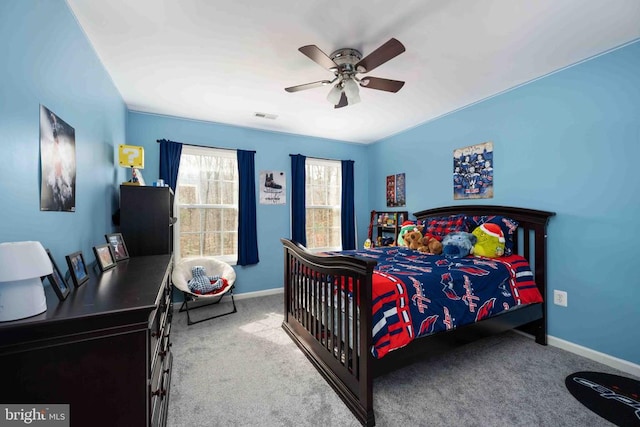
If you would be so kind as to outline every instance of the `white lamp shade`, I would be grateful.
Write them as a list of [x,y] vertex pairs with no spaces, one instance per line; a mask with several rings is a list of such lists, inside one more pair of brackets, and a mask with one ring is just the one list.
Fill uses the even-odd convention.
[[361,100],[359,93],[355,92],[357,93],[350,95],[352,96],[347,95],[347,97],[348,105],[352,105],[360,102]]
[[327,99],[331,104],[336,105],[339,103],[341,97],[342,91],[342,90],[339,83],[335,85],[334,85],[332,89],[330,91],[327,97]]
[[52,264],[41,244],[33,241],[26,242],[0,243],[0,321],[9,321],[34,316],[47,310],[46,299],[43,286],[40,277],[52,273]]
[[344,80],[344,90],[348,100],[349,100],[350,102],[351,98],[356,98],[357,96],[359,101],[359,89],[358,85],[353,79],[349,78],[349,79]]

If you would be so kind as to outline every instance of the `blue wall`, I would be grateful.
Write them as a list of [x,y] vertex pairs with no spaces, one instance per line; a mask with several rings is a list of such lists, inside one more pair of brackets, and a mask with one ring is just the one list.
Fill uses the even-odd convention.
[[[0,241],[38,240],[51,250],[59,267],[66,272],[65,255],[79,250],[83,251],[87,263],[94,260],[92,246],[104,242],[104,234],[112,231],[111,216],[117,197],[115,182],[121,180],[114,167],[114,148],[125,141],[126,106],[111,80],[65,2],[46,0],[37,1],[3,0],[0,4],[0,38],[3,42],[2,65],[0,69],[0,132],[4,154],[0,171],[0,186],[2,197],[0,213]],[[44,105],[75,129],[77,171],[76,178],[76,212],[40,212],[39,104]]]
[[549,288],[568,291],[568,308],[550,305],[549,331],[551,335],[634,363],[640,364],[640,281],[633,265],[637,263],[637,243],[633,233],[640,214],[640,182],[637,165],[640,158],[640,41],[561,71],[374,144],[369,151],[370,170],[375,171],[370,188],[370,199],[374,207],[385,205],[384,176],[406,171],[408,211],[413,212],[427,208],[465,203],[453,200],[452,181],[452,154],[454,149],[487,141],[494,141],[494,198],[475,203],[518,206],[557,212],[549,224],[548,253],[549,258],[548,277]]
[[[114,165],[115,147],[122,142],[146,147],[146,181],[157,180],[158,146],[155,139],[164,138],[195,144],[256,150],[256,170],[284,170],[290,178],[289,153],[355,161],[359,243],[365,238],[370,209],[385,209],[384,182],[386,175],[406,172],[408,211],[458,203],[452,197],[452,149],[493,140],[495,155],[495,198],[479,202],[511,205],[555,211],[549,227],[549,286],[568,292],[568,308],[549,305],[551,335],[640,365],[640,309],[640,287],[633,269],[636,245],[631,233],[640,213],[637,165],[640,152],[640,42],[635,43],[593,59],[368,146],[129,112],[64,0],[0,1],[0,39],[5,41],[0,78],[0,133],[5,154],[0,171],[1,206],[0,213],[0,241],[38,240],[53,251],[59,265],[64,266],[64,255],[80,249],[92,260],[91,246],[103,242],[103,234],[113,230],[110,218],[117,205],[118,185],[124,178],[124,171]],[[39,211],[39,104],[46,106],[76,129],[77,171],[76,213]],[[238,292],[246,292],[282,287],[282,251],[277,239],[289,235],[289,204],[275,206],[258,204],[260,265],[238,268]]]
[[[256,151],[255,163],[256,175],[265,170],[285,171],[287,188],[287,205],[269,205],[257,204],[257,227],[260,262],[253,266],[236,266],[237,277],[236,288],[238,293],[242,293],[283,287],[283,251],[279,239],[290,236],[290,195],[291,181],[290,154],[302,154],[307,156],[343,160],[350,159],[355,161],[355,202],[357,217],[359,246],[365,238],[369,221],[368,184],[369,172],[365,146],[337,141],[264,131],[200,121],[188,120],[134,112],[129,112],[127,124],[127,144],[145,146],[145,167],[143,175],[147,185],[159,178],[159,148],[158,139],[166,139],[190,144],[226,148],[235,148]],[[256,183],[257,192],[262,187]]]

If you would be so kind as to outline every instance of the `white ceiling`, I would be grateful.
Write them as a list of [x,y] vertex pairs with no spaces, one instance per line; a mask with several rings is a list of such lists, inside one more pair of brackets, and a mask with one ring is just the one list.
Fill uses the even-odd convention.
[[[67,0],[130,110],[369,144],[615,47],[640,38],[640,0],[405,0],[394,2],[387,0],[268,0]],[[328,55],[342,47],[359,49],[365,56],[393,37],[404,43],[407,51],[367,75],[407,82],[397,94],[370,89],[360,89],[361,103],[336,109],[326,100],[329,86],[288,94],[283,88],[334,77],[331,73],[297,51],[300,46],[314,44]],[[276,120],[256,118],[256,112],[278,115]]]

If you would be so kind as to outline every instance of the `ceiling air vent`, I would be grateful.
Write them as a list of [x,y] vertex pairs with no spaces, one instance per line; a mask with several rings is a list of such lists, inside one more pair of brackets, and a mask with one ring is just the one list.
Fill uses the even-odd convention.
[[260,118],[269,119],[273,120],[277,118],[277,115],[273,114],[257,112],[253,114],[255,115],[253,116]]

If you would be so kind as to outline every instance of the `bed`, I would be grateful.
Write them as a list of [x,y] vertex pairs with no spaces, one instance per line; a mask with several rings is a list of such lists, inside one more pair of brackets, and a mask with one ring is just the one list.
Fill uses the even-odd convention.
[[[461,205],[424,210],[414,214],[418,222],[427,224],[434,219],[463,217],[467,226],[496,218],[511,219],[509,252],[497,259],[447,259],[441,256],[412,253],[407,249],[394,247],[334,253],[314,254],[301,245],[288,239],[281,239],[284,249],[284,329],[362,424],[368,426],[375,425],[373,402],[373,378],[435,353],[447,350],[483,337],[517,328],[534,336],[536,343],[547,345],[546,305],[542,299],[546,294],[546,242],[547,224],[552,212],[512,207],[481,205]],[[488,270],[501,270],[503,275],[495,278],[496,296],[475,297],[476,291],[485,286],[478,281]],[[463,310],[475,318],[469,323],[459,318]],[[427,285],[428,274],[436,277],[434,288]],[[427,311],[430,307],[436,310],[435,314]]]

